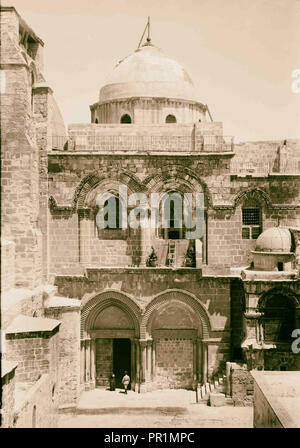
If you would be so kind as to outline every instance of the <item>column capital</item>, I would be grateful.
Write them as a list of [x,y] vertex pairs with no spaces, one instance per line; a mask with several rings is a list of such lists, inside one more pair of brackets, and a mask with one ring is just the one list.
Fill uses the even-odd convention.
[[152,343],[152,339],[140,339],[139,341],[142,347],[146,347],[151,341]]
[[262,312],[258,312],[257,310],[253,309],[248,309],[244,314],[245,318],[248,319],[256,319],[261,318],[259,317],[263,316],[263,314]]

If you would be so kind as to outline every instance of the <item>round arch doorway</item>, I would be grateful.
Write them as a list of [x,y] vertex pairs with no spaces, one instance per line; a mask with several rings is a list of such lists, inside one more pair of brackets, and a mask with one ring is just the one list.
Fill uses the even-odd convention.
[[117,388],[122,388],[122,379],[126,370],[131,378],[130,388],[134,390],[136,381],[136,357],[135,342],[137,325],[134,321],[135,317],[128,307],[123,304],[111,300],[107,303],[102,303],[95,307],[91,314],[89,321],[89,327],[87,330],[90,336],[94,350],[94,366],[93,366],[95,381],[95,387],[105,388],[109,388],[109,380],[112,373],[115,373],[116,385]]

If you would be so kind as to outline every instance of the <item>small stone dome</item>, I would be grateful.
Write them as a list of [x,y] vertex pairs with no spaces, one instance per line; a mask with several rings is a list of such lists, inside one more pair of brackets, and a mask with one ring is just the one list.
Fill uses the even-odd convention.
[[193,82],[188,74],[179,63],[165,56],[162,50],[150,43],[146,43],[132,54],[128,56],[118,63],[106,83],[101,89],[99,99],[101,101],[109,101],[126,98],[137,97],[160,97],[178,99],[192,101],[197,101],[194,90]]
[[258,238],[256,242],[255,250],[256,252],[283,253],[291,253],[292,249],[292,242],[291,233],[288,229],[277,227],[273,227],[264,231]]

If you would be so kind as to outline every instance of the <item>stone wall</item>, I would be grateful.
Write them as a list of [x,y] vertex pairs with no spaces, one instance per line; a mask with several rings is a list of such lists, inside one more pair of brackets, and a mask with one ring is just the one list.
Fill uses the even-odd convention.
[[253,392],[254,394],[253,378],[245,365],[240,365],[236,363],[230,363],[230,370],[227,366],[227,372],[229,372],[229,376],[227,374],[228,390],[232,398],[233,402],[235,406],[252,406],[253,402]]
[[253,426],[256,428],[300,428],[298,415],[300,390],[299,376],[299,372],[274,372],[260,371],[252,370],[251,374],[254,380],[254,415]]
[[88,276],[56,276],[56,283],[58,287],[59,294],[68,297],[78,298],[80,300],[85,297],[91,297],[103,291],[110,290],[117,290],[133,297],[136,302],[143,308],[158,294],[175,288],[179,291],[186,291],[196,295],[206,309],[210,317],[212,326],[216,331],[215,336],[217,337],[218,331],[229,331],[230,325],[230,280],[226,278],[201,277],[201,270],[185,268],[175,270],[166,268],[126,268],[120,269],[106,268],[101,269],[87,269]]
[[[95,217],[91,212],[82,215],[80,208],[93,207],[93,192],[114,188],[121,183],[127,185],[129,193],[143,191],[148,195],[150,203],[150,192],[163,190],[172,183],[173,188],[185,191],[186,183],[191,191],[204,192],[205,203],[208,208],[207,215],[207,241],[204,235],[204,261],[212,266],[248,266],[252,260],[250,253],[254,248],[255,240],[242,238],[242,205],[249,198],[255,201],[262,211],[262,231],[273,226],[277,226],[279,221],[282,226],[297,226],[300,214],[299,203],[300,177],[295,175],[271,175],[263,177],[230,175],[230,157],[224,156],[181,157],[122,155],[101,155],[66,153],[49,154],[49,195],[53,197],[50,225],[50,253],[52,273],[78,273],[83,266],[117,266],[139,264],[141,250],[149,250],[140,241],[140,236],[130,229],[131,234],[121,235],[119,231],[105,237],[102,231],[98,235],[95,223]],[[148,245],[160,243],[151,233]]]
[[277,172],[286,173],[300,173],[300,140],[287,140],[285,146],[283,141],[246,142],[235,145],[235,153],[236,153],[231,166],[232,173],[241,174],[253,174],[253,173],[266,175]]
[[79,397],[80,389],[80,320],[79,305],[68,306],[66,303],[59,307],[54,305],[50,307],[49,306],[45,308],[45,316],[59,320],[61,323],[59,333],[59,343],[56,354],[56,361],[58,369],[58,381],[56,389],[58,397],[59,405],[75,405]]
[[193,343],[191,339],[186,339],[178,337],[179,338],[160,338],[155,340],[156,348],[156,384],[161,388],[191,388],[193,385]]
[[19,18],[13,8],[7,8],[1,11],[1,67],[4,71],[6,82],[6,89],[1,95],[1,116],[2,166],[1,173],[2,195],[2,236],[15,242],[16,256],[16,285],[33,287],[40,284],[42,264],[41,253],[41,235],[37,225],[39,209],[38,199],[39,191],[39,160],[35,137],[35,129],[32,110],[31,96],[32,86],[32,70],[31,59],[28,54],[27,62],[23,55],[25,51],[19,45]]
[[1,363],[1,405],[0,426],[4,428],[12,428],[14,421],[15,394],[15,370],[18,363],[5,361],[2,358]]
[[242,357],[241,344],[245,336],[244,325],[245,299],[245,294],[242,282],[236,278],[231,281],[231,340],[231,360],[240,360]]
[[228,145],[223,138],[222,131],[222,123],[218,122],[196,122],[194,125],[192,120],[187,124],[171,124],[150,125],[118,124],[73,124],[69,126],[69,133],[70,139],[68,143],[68,149],[77,151],[88,152],[111,152],[112,149],[118,151],[157,152],[200,152],[219,153],[231,151],[233,147],[230,139]]
[[254,428],[282,428],[283,426],[279,419],[274,410],[270,405],[268,401],[263,392],[255,382],[254,383]]
[[48,373],[52,375],[53,382],[57,382],[58,358],[58,352],[57,350],[59,338],[59,334],[57,333],[53,335],[51,332],[38,332],[34,333],[22,333],[14,334],[10,333],[6,334],[6,348],[5,359],[18,362],[18,368],[16,372],[16,381],[21,382],[28,382],[37,381],[41,375]]
[[15,286],[15,242],[2,239],[1,242],[1,291],[3,292]]
[[53,428],[57,427],[58,417],[58,413],[57,400],[55,395],[56,393],[49,375],[43,374],[39,380],[29,389],[24,397],[17,404],[14,417],[14,428]]
[[[59,293],[67,297],[75,297],[85,303],[102,292],[112,300],[120,294],[129,295],[136,304],[141,308],[142,314],[137,324],[140,334],[145,331],[141,326],[141,319],[146,309],[150,309],[152,301],[160,294],[164,293],[168,294],[169,306],[160,309],[159,316],[163,316],[159,321],[157,313],[152,312],[153,319],[150,328],[146,328],[150,337],[154,338],[157,331],[172,329],[173,333],[172,339],[180,338],[180,333],[185,327],[197,333],[197,320],[195,311],[191,309],[189,304],[185,309],[183,301],[186,294],[194,294],[201,302],[204,312],[208,314],[211,325],[209,332],[205,337],[209,337],[208,350],[208,371],[209,377],[224,369],[225,364],[230,358],[230,280],[223,278],[201,277],[201,270],[185,268],[176,270],[170,269],[146,268],[142,269],[134,268],[104,269],[87,269],[87,276],[56,276],[56,282]],[[165,383],[164,372],[170,377],[173,387],[181,383],[180,372],[182,365],[178,359],[178,367],[170,367],[173,361],[169,360],[167,365],[163,365],[160,375],[160,381]],[[170,342],[170,356],[173,360],[174,348]],[[118,325],[111,320],[110,329],[116,329]],[[193,356],[189,360],[187,368],[189,373]],[[183,297],[182,302],[178,302],[178,295],[182,293]],[[86,311],[82,307],[82,316],[86,316]],[[82,327],[82,338],[86,330]],[[105,319],[105,328],[109,325]],[[189,336],[182,339],[189,339]],[[190,378],[188,373],[188,383]]]

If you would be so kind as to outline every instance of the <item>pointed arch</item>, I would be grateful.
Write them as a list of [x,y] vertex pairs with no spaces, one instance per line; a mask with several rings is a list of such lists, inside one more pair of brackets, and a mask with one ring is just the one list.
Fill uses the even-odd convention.
[[99,174],[98,172],[94,172],[86,176],[82,179],[80,183],[77,187],[74,194],[73,203],[73,207],[76,211],[76,209],[84,208],[86,205],[86,200],[87,196],[91,190],[95,189],[101,182],[105,182],[107,186],[109,186],[109,182],[121,184],[127,185],[128,189],[128,193],[133,192],[139,192],[143,191],[143,187],[135,176],[131,173],[125,171],[121,171],[118,173],[110,173],[103,175]]
[[289,288],[285,286],[276,286],[264,292],[263,292],[259,299],[258,304],[258,308],[261,309],[265,308],[267,302],[270,297],[277,295],[281,295],[286,297],[289,298],[296,308],[300,306],[300,298],[294,291]]
[[159,193],[174,190],[183,193],[204,193],[205,207],[212,207],[212,198],[207,184],[192,171],[188,168],[180,165],[170,165],[165,167],[161,172],[145,179],[144,184],[150,193],[155,192]]
[[251,188],[253,189],[248,189],[240,192],[235,196],[233,205],[234,209],[239,205],[244,203],[244,202],[248,200],[252,200],[258,203],[259,205],[264,206],[271,209],[272,205],[269,195],[263,190],[259,188]]
[[116,306],[126,313],[131,318],[134,328],[136,337],[138,337],[140,333],[141,310],[138,304],[128,294],[115,290],[107,290],[82,300],[81,307],[81,338],[84,338],[87,334],[88,330],[92,328],[94,322],[99,313],[109,306]]
[[147,336],[151,335],[151,328],[154,315],[156,310],[158,310],[166,304],[170,303],[172,301],[178,301],[186,305],[194,312],[198,319],[199,324],[198,327],[198,334],[202,336],[202,338],[208,338],[211,327],[210,319],[207,311],[199,299],[188,291],[176,289],[169,289],[155,296],[147,306],[143,315],[141,323],[141,338],[147,338]]

